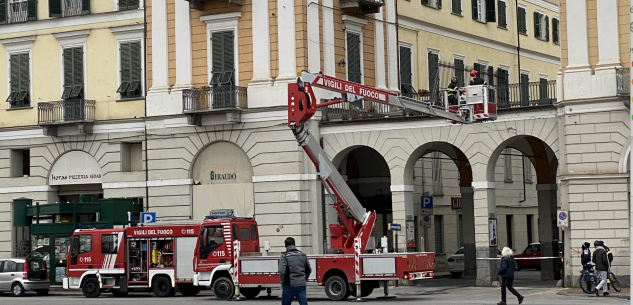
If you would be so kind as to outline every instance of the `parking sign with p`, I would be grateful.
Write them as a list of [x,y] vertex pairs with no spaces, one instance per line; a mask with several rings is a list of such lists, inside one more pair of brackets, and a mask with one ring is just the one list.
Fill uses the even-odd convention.
[[141,223],[152,223],[156,222],[156,212],[143,212],[145,213],[141,213]]
[[424,214],[433,214],[433,197],[431,196],[421,196],[421,212]]

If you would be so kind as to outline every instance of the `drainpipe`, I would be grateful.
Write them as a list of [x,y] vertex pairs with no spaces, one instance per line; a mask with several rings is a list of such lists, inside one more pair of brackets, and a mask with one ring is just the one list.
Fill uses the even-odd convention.
[[519,201],[519,203],[522,203],[526,201],[526,190],[525,173],[525,155],[522,155],[522,165],[523,189],[523,200]]

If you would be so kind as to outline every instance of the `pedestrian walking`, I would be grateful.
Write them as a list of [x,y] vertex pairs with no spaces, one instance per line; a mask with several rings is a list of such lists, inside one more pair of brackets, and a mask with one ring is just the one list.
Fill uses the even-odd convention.
[[306,285],[308,277],[312,271],[308,260],[306,254],[296,248],[294,238],[289,237],[284,240],[286,251],[281,253],[279,263],[279,271],[280,281],[282,285],[282,305],[290,305],[295,297],[296,297],[300,305],[307,305]]
[[608,290],[607,282],[609,266],[609,262],[606,250],[604,248],[601,241],[596,240],[594,243],[595,250],[593,254],[592,262],[594,263],[596,271],[598,271],[600,276],[600,282],[594,289],[594,293],[599,297],[599,289],[603,289],[603,296],[607,296],[610,294],[606,291]]
[[501,293],[501,302],[497,303],[497,305],[506,305],[506,287],[514,295],[518,298],[519,305],[523,303],[524,297],[517,292],[514,288],[513,285],[515,266],[515,261],[512,250],[508,247],[504,247],[502,251],[502,255],[501,264],[498,274],[502,278]]

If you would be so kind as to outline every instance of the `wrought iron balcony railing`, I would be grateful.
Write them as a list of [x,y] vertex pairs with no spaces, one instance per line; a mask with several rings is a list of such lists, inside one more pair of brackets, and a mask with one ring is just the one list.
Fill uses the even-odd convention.
[[628,99],[630,95],[630,69],[628,68],[616,68],[617,93],[618,96],[624,99],[628,100]]
[[38,103],[38,124],[42,125],[51,124],[57,124],[79,122],[85,122],[94,121],[95,117],[95,100],[75,99],[72,100],[66,100],[43,102]]
[[206,86],[199,88],[187,89],[183,90],[183,109],[185,113],[196,112],[201,112],[213,110],[237,108],[246,108],[247,104],[247,88],[231,85],[219,85],[217,86]]
[[8,4],[9,11],[9,23],[27,22],[28,18],[28,2],[26,1],[14,1]]
[[83,9],[82,0],[63,0],[63,15],[64,17],[71,16],[81,15],[83,11]]
[[516,84],[502,85],[495,86],[495,99],[499,109],[510,108],[520,108],[552,105],[556,100],[556,81],[543,81],[538,82],[520,83]]

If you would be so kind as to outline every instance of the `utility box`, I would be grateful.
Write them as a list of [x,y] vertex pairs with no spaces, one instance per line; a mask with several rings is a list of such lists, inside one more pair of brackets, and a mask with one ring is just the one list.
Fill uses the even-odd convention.
[[27,217],[27,207],[32,205],[32,199],[20,198],[22,199],[15,199],[13,202],[13,227],[30,226],[31,224],[30,217]]

